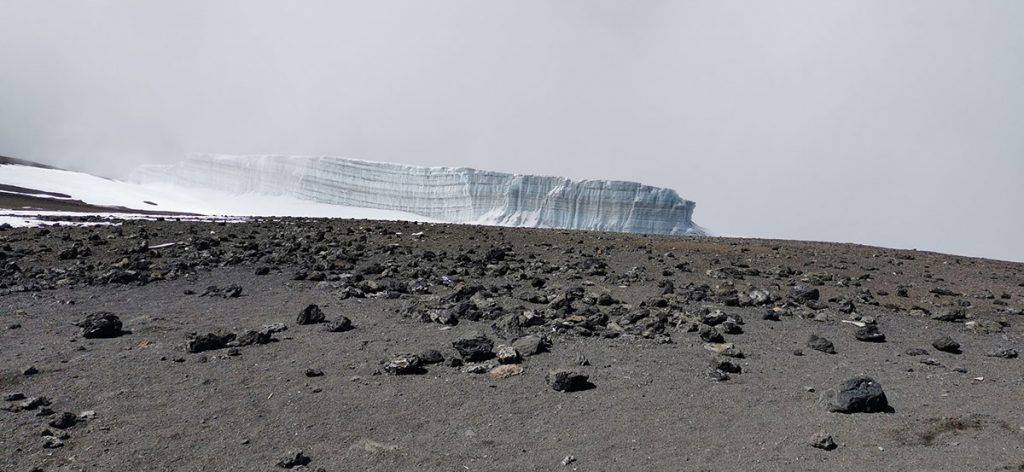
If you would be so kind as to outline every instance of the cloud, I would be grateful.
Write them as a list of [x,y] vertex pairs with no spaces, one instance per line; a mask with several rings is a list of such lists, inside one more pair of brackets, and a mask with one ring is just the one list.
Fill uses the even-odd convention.
[[0,153],[116,176],[141,163],[173,161],[187,152],[262,153],[333,155],[428,165],[460,165],[514,172],[632,180],[669,187],[698,202],[697,221],[721,234],[855,242],[1023,260],[1024,220],[1013,217],[1024,200],[1024,133],[1024,58],[1024,3],[1009,0],[904,2],[868,1],[699,2],[527,1],[222,2],[92,1],[0,2],[0,60],[9,65],[0,76]]

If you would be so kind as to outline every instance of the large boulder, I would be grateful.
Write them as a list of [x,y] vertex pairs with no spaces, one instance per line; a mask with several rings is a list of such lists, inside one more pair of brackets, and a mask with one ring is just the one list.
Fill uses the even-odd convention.
[[863,376],[852,378],[842,383],[839,388],[829,407],[830,411],[842,413],[864,413],[887,412],[892,411],[885,394],[880,384],[870,377]]

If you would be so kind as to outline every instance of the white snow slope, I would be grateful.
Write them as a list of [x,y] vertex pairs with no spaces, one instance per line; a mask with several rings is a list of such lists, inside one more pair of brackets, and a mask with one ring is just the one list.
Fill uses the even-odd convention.
[[[337,205],[401,212],[444,222],[668,234],[704,234],[703,230],[692,221],[694,202],[682,199],[672,190],[623,181],[591,180],[574,181],[566,178],[509,174],[464,168],[422,167],[331,157],[279,156],[236,156],[196,154],[177,164],[139,167],[130,178],[147,186],[167,185],[225,192],[230,195],[260,195]],[[246,208],[254,208],[259,203],[251,201]]]
[[[113,180],[78,172],[40,168],[18,165],[0,165],[0,184],[66,194],[77,200],[94,205],[119,207],[158,212],[179,212],[221,216],[284,216],[349,218],[420,221],[429,222],[428,218],[404,212],[328,204],[299,199],[292,196],[229,192],[215,189],[189,188],[167,183],[151,183],[143,184]],[[15,212],[20,216],[26,212]]]

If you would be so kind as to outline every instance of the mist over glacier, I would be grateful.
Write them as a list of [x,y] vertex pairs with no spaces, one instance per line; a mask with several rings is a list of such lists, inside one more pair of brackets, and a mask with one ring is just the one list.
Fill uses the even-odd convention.
[[1015,217],[1024,198],[1024,132],[1024,2],[1009,0],[958,1],[790,0],[767,2],[566,0],[562,1],[335,1],[273,2],[16,0],[0,1],[0,57],[7,66],[0,76],[0,154],[121,178],[140,163],[174,163],[188,153],[335,155],[414,165],[468,167],[513,173],[631,181],[672,189],[700,204],[698,222],[722,235],[850,242],[1024,261],[1024,219]]

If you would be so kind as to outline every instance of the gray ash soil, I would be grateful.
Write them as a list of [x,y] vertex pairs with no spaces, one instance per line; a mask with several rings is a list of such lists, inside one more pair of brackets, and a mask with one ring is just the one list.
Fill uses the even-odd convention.
[[[127,221],[113,227],[0,230],[0,394],[48,398],[50,405],[24,409],[25,399],[0,401],[0,471],[130,471],[287,470],[277,465],[290,451],[301,450],[310,463],[290,470],[581,470],[1024,470],[1024,367],[1010,351],[1023,349],[1024,264],[844,244],[638,235],[342,220],[267,219],[235,224]],[[529,334],[545,338],[549,349],[498,369],[511,377],[490,376],[495,359],[460,366],[453,342],[476,331],[500,347]],[[868,375],[883,387],[891,413],[831,413],[829,409],[840,383]],[[114,337],[86,338],[77,323],[95,312],[111,312],[125,330]],[[545,378],[562,368],[587,376],[590,389],[555,391]],[[296,318],[309,304],[317,304],[329,322],[348,317],[353,329],[329,332],[326,323],[298,324]],[[193,353],[184,348],[193,334],[234,334],[225,347]],[[715,356],[700,336],[711,337],[711,326],[744,357]],[[446,361],[407,369],[391,360],[424,361],[430,349],[439,350]],[[858,341],[858,326],[843,320],[876,326],[885,342]],[[943,334],[960,344],[960,353],[941,352],[931,344]],[[829,340],[836,354],[822,352],[807,345],[812,334]]]

